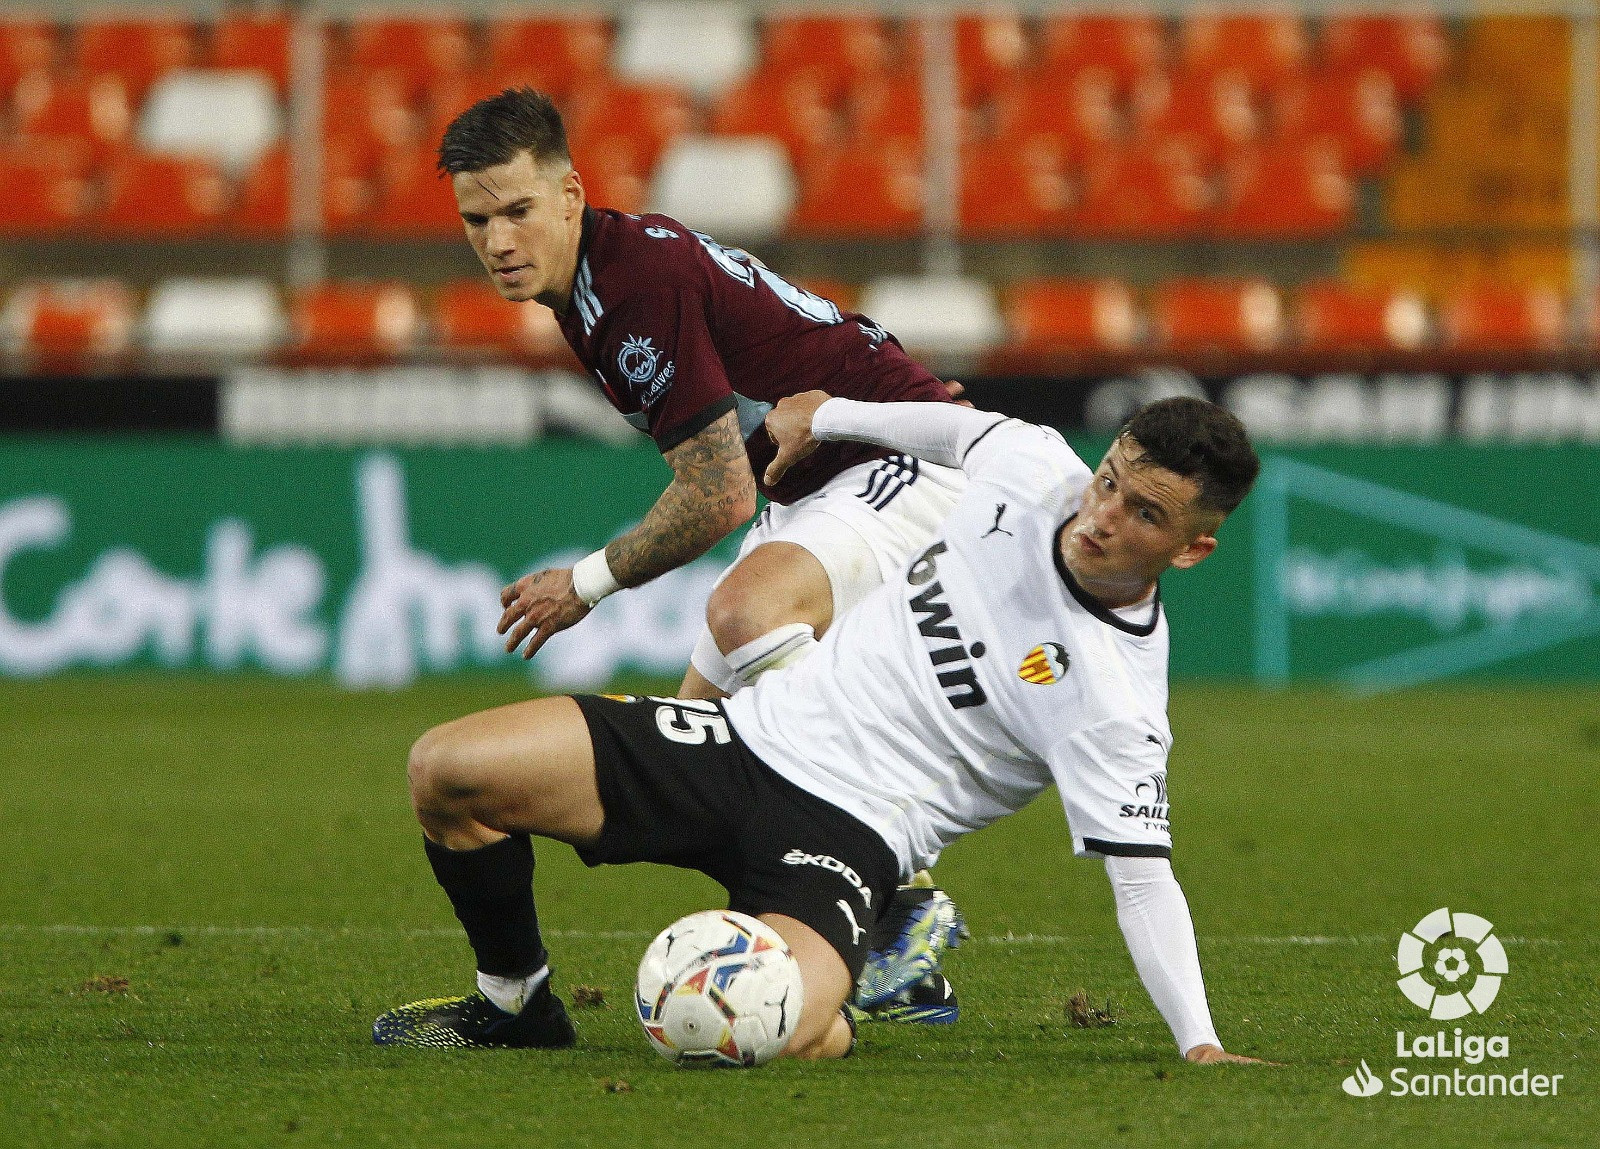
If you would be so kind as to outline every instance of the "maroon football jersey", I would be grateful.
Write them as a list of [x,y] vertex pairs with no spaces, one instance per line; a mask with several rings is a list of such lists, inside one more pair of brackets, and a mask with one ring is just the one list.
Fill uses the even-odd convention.
[[784,504],[813,492],[845,468],[889,453],[865,444],[826,442],[769,489],[761,478],[776,449],[762,426],[766,414],[782,397],[813,390],[864,401],[949,401],[944,384],[905,353],[895,338],[867,318],[792,285],[740,250],[727,248],[668,217],[586,208],[572,302],[560,325],[580,361],[595,375],[611,403],[665,453],[729,411],[737,410],[750,464],[762,494]]

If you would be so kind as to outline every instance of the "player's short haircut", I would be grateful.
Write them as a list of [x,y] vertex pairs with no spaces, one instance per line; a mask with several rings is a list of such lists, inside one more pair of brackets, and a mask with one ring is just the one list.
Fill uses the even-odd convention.
[[512,161],[520,152],[529,151],[537,165],[556,160],[570,165],[570,153],[562,119],[553,102],[546,94],[525,87],[509,89],[479,101],[457,116],[445,130],[439,147],[438,166],[442,174],[453,175],[464,172],[477,172]]
[[1131,417],[1118,434],[1134,440],[1142,453],[1135,458],[1140,463],[1152,463],[1198,483],[1197,507],[1226,516],[1245,499],[1261,466],[1242,423],[1230,411],[1206,401],[1189,397],[1175,397],[1152,402]]

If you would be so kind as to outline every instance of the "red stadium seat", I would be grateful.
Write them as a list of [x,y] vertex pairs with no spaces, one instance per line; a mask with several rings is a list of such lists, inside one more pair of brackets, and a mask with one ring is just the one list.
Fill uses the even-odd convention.
[[8,98],[19,81],[25,76],[38,72],[48,72],[54,65],[56,57],[56,39],[53,25],[42,19],[21,18],[0,20],[0,101]]
[[1401,100],[1408,104],[1417,102],[1432,86],[1447,62],[1448,48],[1442,21],[1438,16],[1420,13],[1404,16],[1349,15],[1329,17],[1322,30],[1322,49],[1327,66],[1335,70],[1353,72],[1376,67],[1390,76]]
[[141,99],[150,86],[167,71],[188,65],[197,57],[194,31],[187,21],[175,18],[129,19],[87,17],[77,27],[76,67],[86,76],[114,75],[123,80],[136,102]]
[[1284,320],[1281,300],[1276,289],[1264,281],[1191,280],[1176,280],[1161,285],[1152,293],[1151,308],[1154,333],[1159,344],[1173,351],[1260,351],[1276,346],[1284,335]]
[[288,16],[282,13],[249,11],[234,9],[224,13],[211,28],[209,66],[222,69],[247,69],[261,71],[271,76],[280,93],[287,91],[291,24]]
[[417,140],[419,124],[410,102],[405,75],[393,70],[339,70],[330,74],[324,87],[323,131],[327,135],[338,135],[350,144],[363,146],[374,160],[382,150],[408,146]]
[[765,23],[764,54],[766,67],[775,73],[812,72],[817,73],[831,103],[857,84],[885,75],[894,59],[894,46],[884,19],[870,15],[829,14],[825,15],[775,15]]
[[1290,143],[1235,156],[1224,173],[1222,200],[1214,223],[1221,236],[1238,239],[1306,239],[1333,236],[1348,229],[1352,219],[1355,194],[1334,147],[1319,143],[1308,145]]
[[297,357],[346,362],[362,362],[392,358],[409,350],[416,343],[421,315],[415,296],[407,286],[393,283],[374,284],[346,282],[325,284],[295,292],[291,302],[292,353]]
[[541,77],[541,89],[556,99],[565,98],[576,90],[602,80],[607,70],[611,38],[609,27],[603,19],[585,17],[561,18],[491,19],[487,28],[488,68],[498,74],[527,74]]
[[361,72],[384,70],[397,72],[406,83],[408,95],[415,97],[434,82],[466,75],[474,65],[472,40],[466,22],[460,18],[357,18],[347,28],[345,66]]
[[[1031,47],[1020,13],[998,9],[979,14],[957,15],[954,28],[957,76],[963,105],[980,105],[1020,81],[1024,67],[1029,61]],[[906,29],[904,58],[898,74],[920,79],[923,65],[923,37],[914,23]]]
[[959,212],[960,229],[966,237],[1001,238],[1062,234],[1067,231],[1073,197],[1063,150],[1046,140],[1019,146],[1001,139],[963,148]]
[[1209,224],[1214,194],[1192,150],[1180,142],[1170,141],[1158,147],[1135,146],[1101,151],[1091,156],[1085,166],[1081,196],[1073,218],[1073,232],[1087,237],[1113,239],[1164,239],[1194,237],[1203,233]]
[[227,183],[216,163],[198,158],[148,154],[131,151],[119,158],[106,172],[106,200],[104,209],[94,216],[94,223],[103,233],[142,237],[178,237],[215,232],[229,206]]
[[1481,284],[1452,291],[1440,300],[1438,314],[1441,337],[1445,346],[1456,349],[1486,351],[1547,351],[1559,349],[1567,336],[1567,319],[1565,303],[1560,293],[1549,287],[1518,288],[1489,284]]
[[440,239],[461,237],[462,225],[450,185],[438,172],[436,153],[432,146],[420,146],[396,149],[383,156],[376,194],[372,208],[353,223],[357,230],[381,236]]
[[819,68],[782,72],[760,71],[723,95],[711,111],[710,131],[723,135],[764,135],[780,140],[796,164],[804,154],[838,143],[843,127],[828,99],[828,87]]
[[[240,234],[254,236],[280,236],[288,233],[290,226],[289,162],[287,145],[280,145],[267,153],[241,180],[236,204],[228,219],[228,229]],[[328,229],[341,232],[354,229],[370,204],[372,189],[371,173],[360,166],[359,154],[340,148],[338,137],[327,140],[323,157],[322,217]]]
[[538,303],[509,303],[482,279],[448,283],[437,291],[432,316],[437,341],[443,347],[458,353],[508,355],[541,363],[570,366],[580,370],[552,312]]
[[670,86],[655,84],[627,84],[605,81],[589,87],[573,97],[566,115],[568,139],[576,161],[592,150],[616,139],[626,139],[638,151],[642,168],[646,172],[652,169],[667,145],[693,127],[693,110],[684,94]]
[[7,189],[0,197],[0,235],[36,235],[69,229],[83,218],[90,204],[89,153],[87,145],[75,140],[33,141],[0,151],[0,187]]
[[1145,140],[1181,138],[1207,164],[1218,163],[1227,152],[1253,143],[1260,133],[1260,117],[1249,83],[1241,72],[1221,72],[1212,74],[1171,76],[1161,73],[1147,75],[1136,85],[1132,102],[1135,135]]
[[1042,353],[1097,351],[1126,351],[1134,345],[1138,335],[1138,317],[1133,294],[1126,284],[1112,280],[1091,281],[1083,280],[1040,279],[1020,282],[1007,295],[1006,316],[1012,347],[1018,351]]
[[1226,71],[1242,75],[1252,90],[1268,91],[1305,69],[1308,58],[1308,39],[1300,17],[1288,11],[1265,14],[1245,14],[1204,11],[1184,17],[1180,35],[1180,68],[1193,75],[1212,75]]
[[21,284],[12,293],[0,321],[7,341],[28,360],[33,368],[70,370],[91,360],[124,353],[130,348],[135,327],[135,310],[130,291],[117,280],[34,281]]
[[851,90],[846,103],[849,138],[862,145],[872,144],[920,148],[925,130],[921,79],[915,72],[895,74],[864,82]]
[[57,139],[81,140],[99,158],[105,158],[127,144],[132,126],[132,109],[126,85],[117,77],[108,75],[90,78],[70,77],[33,73],[19,85],[14,100],[16,134],[24,140]]
[[1091,69],[1080,71],[1065,82],[1054,76],[1037,77],[1016,87],[997,99],[995,109],[995,136],[1017,146],[1026,146],[1031,142],[1050,141],[1075,162],[1091,151],[1105,148],[1124,133],[1114,88],[1107,72]]
[[924,211],[922,165],[917,151],[903,144],[886,146],[860,145],[811,157],[800,174],[800,199],[790,219],[790,231],[801,235],[846,237],[869,236],[911,236],[921,231]]
[[1121,92],[1128,92],[1137,80],[1166,66],[1168,50],[1160,17],[1148,14],[1133,15],[1063,15],[1046,17],[1040,24],[1041,74],[1065,78],[1089,69],[1104,72]]
[[1358,287],[1336,281],[1321,281],[1300,286],[1294,294],[1292,324],[1296,341],[1305,348],[1321,351],[1371,351],[1414,350],[1421,346],[1427,337],[1426,311],[1419,296],[1403,289]]
[[1336,146],[1347,168],[1356,175],[1378,174],[1397,156],[1403,125],[1395,85],[1387,72],[1374,68],[1353,72],[1319,72],[1285,83],[1271,97],[1275,132],[1279,139],[1328,142]]

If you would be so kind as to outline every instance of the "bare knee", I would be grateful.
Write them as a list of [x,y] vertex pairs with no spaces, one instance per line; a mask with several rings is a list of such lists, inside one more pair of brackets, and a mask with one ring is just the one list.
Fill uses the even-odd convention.
[[414,809],[425,825],[431,820],[446,820],[464,815],[466,801],[470,798],[474,788],[467,782],[462,760],[447,725],[432,728],[416,740],[410,751],[407,768],[409,788]]
[[719,649],[726,654],[788,623],[811,624],[819,637],[831,620],[831,598],[826,605],[810,601],[809,597],[786,593],[786,588],[773,582],[759,583],[755,578],[744,577],[737,567],[734,572],[713,590],[707,605],[707,626]]

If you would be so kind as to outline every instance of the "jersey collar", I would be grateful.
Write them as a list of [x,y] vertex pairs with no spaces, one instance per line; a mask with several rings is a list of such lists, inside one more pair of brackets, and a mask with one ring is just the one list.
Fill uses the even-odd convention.
[[1069,593],[1083,608],[1100,621],[1134,637],[1147,637],[1153,633],[1159,620],[1161,608],[1159,580],[1157,584],[1148,621],[1142,624],[1130,622],[1105,606],[1083,589],[1066,566],[1061,553],[1061,537],[1076,515],[1063,522],[1052,538],[1052,559],[1060,577]]

